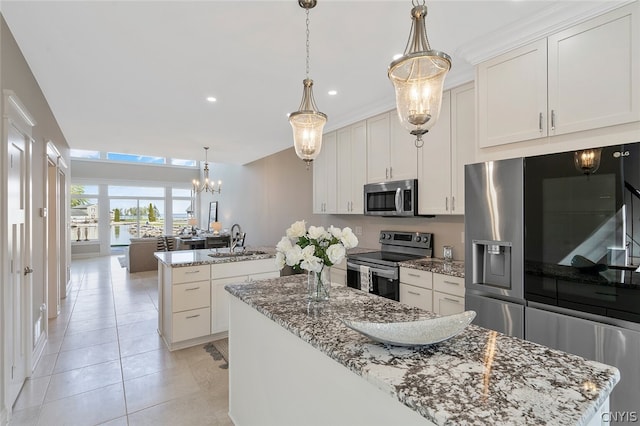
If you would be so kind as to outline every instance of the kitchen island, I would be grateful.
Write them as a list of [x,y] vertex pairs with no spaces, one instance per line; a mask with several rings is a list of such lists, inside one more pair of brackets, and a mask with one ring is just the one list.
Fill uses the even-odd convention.
[[223,288],[230,283],[244,283],[266,278],[278,277],[280,273],[274,259],[276,250],[272,247],[251,247],[242,251],[232,253],[227,249],[208,249],[156,252],[155,256],[158,260],[158,305],[159,311],[158,330],[169,350],[181,349],[226,337],[228,329],[229,295]]
[[306,277],[298,275],[265,280],[243,285],[229,285],[225,288],[232,296],[230,302],[230,374],[229,415],[237,426],[256,424],[354,425],[503,424],[533,424],[580,425],[601,424],[602,413],[608,412],[608,396],[620,378],[615,368],[472,325],[450,340],[435,345],[405,348],[379,344],[345,326],[340,319],[380,322],[410,321],[434,317],[435,314],[346,287],[333,286],[330,300],[324,307],[308,306],[304,298]]

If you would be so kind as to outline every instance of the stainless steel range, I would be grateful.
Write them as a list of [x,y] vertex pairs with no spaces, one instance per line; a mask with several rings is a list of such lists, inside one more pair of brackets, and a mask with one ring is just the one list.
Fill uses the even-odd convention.
[[429,233],[394,231],[381,231],[379,239],[381,246],[380,251],[349,255],[347,261],[347,285],[351,287],[394,300],[399,301],[399,263],[403,261],[427,257],[431,257],[433,248],[433,234]]

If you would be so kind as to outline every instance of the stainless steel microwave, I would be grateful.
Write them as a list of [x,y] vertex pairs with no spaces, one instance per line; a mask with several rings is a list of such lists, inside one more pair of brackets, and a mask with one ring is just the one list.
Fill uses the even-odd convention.
[[409,180],[395,181],[364,185],[364,214],[378,216],[418,216],[417,198],[418,186],[418,180]]

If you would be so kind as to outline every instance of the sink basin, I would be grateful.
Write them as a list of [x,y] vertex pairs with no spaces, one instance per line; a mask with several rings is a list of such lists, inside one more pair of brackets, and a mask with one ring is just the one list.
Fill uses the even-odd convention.
[[258,250],[249,250],[241,252],[221,252],[209,253],[208,256],[216,258],[222,258],[239,257],[256,255],[260,255],[267,254],[267,252]]

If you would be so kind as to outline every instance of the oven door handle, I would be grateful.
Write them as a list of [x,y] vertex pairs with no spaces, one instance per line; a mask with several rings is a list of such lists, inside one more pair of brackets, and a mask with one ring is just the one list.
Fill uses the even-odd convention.
[[[371,273],[384,278],[391,279],[396,279],[396,273],[395,268],[390,270],[382,269],[369,266],[369,270]],[[347,261],[347,268],[359,272],[360,270],[360,264],[355,263]],[[361,266],[367,266],[366,264]]]
[[397,188],[396,190],[395,199],[395,204],[396,212],[399,214],[403,213],[402,212],[401,207],[402,209],[402,190],[401,188]]

